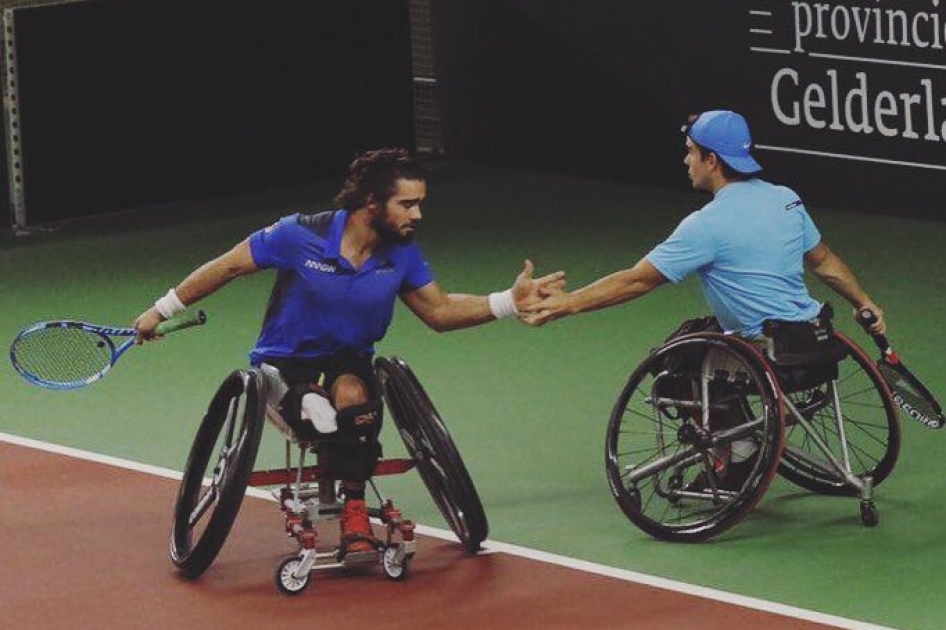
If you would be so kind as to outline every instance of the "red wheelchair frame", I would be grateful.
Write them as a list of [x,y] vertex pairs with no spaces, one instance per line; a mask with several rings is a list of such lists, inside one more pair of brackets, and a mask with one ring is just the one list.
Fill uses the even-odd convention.
[[[172,562],[186,577],[197,578],[210,566],[225,542],[241,505],[247,487],[281,486],[273,492],[283,513],[285,531],[299,543],[299,552],[285,557],[276,569],[275,583],[282,593],[299,594],[308,586],[312,570],[380,563],[388,579],[406,580],[415,551],[413,522],[404,518],[391,500],[382,497],[373,480],[368,480],[380,503],[368,512],[385,526],[384,538],[369,538],[374,551],[348,554],[342,546],[320,548],[317,523],[338,518],[342,508],[336,497],[337,483],[317,461],[321,442],[299,441],[272,404],[266,405],[271,376],[259,368],[233,371],[223,382],[208,407],[192,445],[177,498],[169,549]],[[383,398],[411,458],[379,460],[372,477],[400,474],[416,468],[439,509],[461,543],[469,552],[476,552],[488,533],[488,522],[476,489],[443,421],[411,369],[402,359],[394,357],[375,360]],[[279,469],[253,471],[266,419],[286,436],[286,466]],[[292,445],[298,447],[298,465],[291,464]],[[316,453],[315,465],[304,464],[308,452]]]

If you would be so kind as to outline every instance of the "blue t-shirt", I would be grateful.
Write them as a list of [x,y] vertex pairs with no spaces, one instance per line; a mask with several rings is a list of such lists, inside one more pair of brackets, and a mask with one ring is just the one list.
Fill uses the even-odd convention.
[[667,239],[647,254],[646,259],[672,282],[678,282],[694,271],[698,273],[706,301],[724,329],[745,337],[759,336],[764,319],[802,321],[816,318],[821,305],[811,297],[804,281],[804,255],[821,241],[820,234],[796,193],[786,187],[774,185],[759,179],[730,183],[717,192],[714,200],[684,219]]
[[252,234],[249,239],[251,254],[257,267],[278,269],[278,274],[259,338],[250,355],[252,364],[275,358],[312,358],[342,353],[361,355],[373,353],[375,343],[384,337],[392,318],[396,298],[402,292],[418,289],[433,281],[434,277],[418,247],[413,244],[385,246],[379,249],[357,270],[340,254],[340,245],[348,213],[345,209],[313,215],[299,214],[285,217],[271,226]]

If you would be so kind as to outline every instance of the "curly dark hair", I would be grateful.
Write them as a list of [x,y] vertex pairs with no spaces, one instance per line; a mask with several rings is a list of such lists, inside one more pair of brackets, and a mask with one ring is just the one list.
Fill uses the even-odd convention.
[[335,202],[338,207],[354,210],[365,206],[371,198],[383,205],[395,193],[397,179],[426,181],[426,172],[422,165],[412,157],[405,148],[389,147],[366,151],[357,156],[349,167],[349,174],[335,198]]

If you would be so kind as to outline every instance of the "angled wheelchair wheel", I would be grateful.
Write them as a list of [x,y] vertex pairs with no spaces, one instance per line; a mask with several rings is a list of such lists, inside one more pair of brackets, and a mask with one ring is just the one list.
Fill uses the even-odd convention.
[[400,358],[377,358],[375,365],[382,387],[383,396],[408,452],[415,461],[419,473],[439,510],[464,547],[471,552],[477,551],[488,534],[488,521],[477,491],[445,424],[409,366]]
[[[786,394],[839,462],[848,461],[852,473],[859,477],[871,477],[874,488],[890,475],[897,461],[901,439],[899,420],[895,404],[884,380],[873,361],[852,341],[839,333],[834,334],[849,347],[849,354],[839,362],[837,384],[825,383],[809,390]],[[786,446],[778,473],[796,485],[817,493],[829,495],[856,495],[859,491],[843,481],[810,435],[790,413],[786,415]],[[843,438],[838,421],[840,417],[843,425]],[[841,444],[847,444],[847,457]],[[833,386],[837,391],[837,402],[834,396]]]
[[744,518],[760,500],[774,476],[781,455],[783,435],[783,414],[773,372],[754,348],[740,339],[712,333],[699,333],[673,339],[648,357],[631,375],[613,408],[606,437],[606,472],[613,496],[626,516],[646,533],[666,541],[698,542],[723,533]]
[[256,369],[234,371],[224,380],[210,404],[192,445],[177,498],[170,542],[170,554],[173,564],[185,575],[194,579],[202,574],[214,560],[225,541],[240,508],[259,447],[264,419],[265,393],[261,374]]

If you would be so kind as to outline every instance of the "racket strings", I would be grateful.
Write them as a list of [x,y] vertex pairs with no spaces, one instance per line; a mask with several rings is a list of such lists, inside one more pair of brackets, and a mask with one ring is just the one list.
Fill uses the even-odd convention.
[[112,362],[112,345],[104,336],[77,328],[62,328],[56,327],[37,330],[18,339],[12,349],[14,359],[21,369],[44,381],[55,383],[71,383],[91,378],[106,369]]

